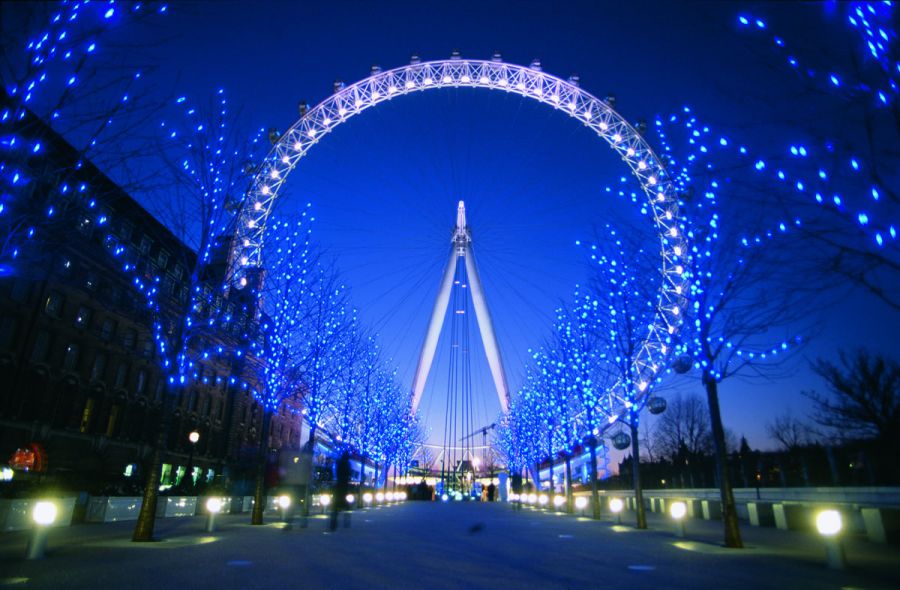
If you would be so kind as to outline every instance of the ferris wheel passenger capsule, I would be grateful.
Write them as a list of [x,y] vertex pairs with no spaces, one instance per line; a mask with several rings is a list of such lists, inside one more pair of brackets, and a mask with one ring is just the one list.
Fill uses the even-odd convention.
[[495,51],[492,56],[491,60],[494,62],[502,62],[502,55],[499,51]]
[[531,69],[537,71],[542,71],[541,60],[536,58],[531,61],[530,66]]

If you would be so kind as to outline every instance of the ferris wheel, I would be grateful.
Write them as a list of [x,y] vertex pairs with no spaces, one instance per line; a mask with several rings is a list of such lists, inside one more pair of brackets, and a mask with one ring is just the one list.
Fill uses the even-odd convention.
[[640,186],[658,244],[653,249],[661,253],[657,311],[633,365],[638,399],[622,385],[607,392],[600,408],[611,425],[627,412],[629,406],[649,394],[650,384],[664,368],[687,305],[687,243],[680,224],[675,188],[662,162],[639,131],[613,108],[613,101],[600,99],[581,88],[577,76],[563,79],[544,72],[539,61],[524,66],[506,63],[496,53],[491,60],[468,60],[454,53],[450,59],[424,62],[414,57],[408,65],[388,70],[373,67],[369,76],[353,84],[335,83],[333,94],[312,108],[301,105],[300,116],[283,134],[272,134],[273,148],[257,168],[239,215],[232,257],[231,279],[236,288],[243,288],[261,263],[269,218],[290,174],[311,148],[342,124],[372,107],[405,95],[432,90],[455,88],[471,88],[518,95],[562,112],[586,127],[614,151]]

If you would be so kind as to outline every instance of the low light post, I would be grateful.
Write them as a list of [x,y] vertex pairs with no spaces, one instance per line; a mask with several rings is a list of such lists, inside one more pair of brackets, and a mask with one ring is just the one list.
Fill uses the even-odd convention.
[[189,433],[188,438],[190,445],[188,462],[185,475],[190,478],[191,487],[194,488],[193,467],[193,458],[196,445],[200,438],[200,432],[194,430]]
[[322,513],[325,514],[326,511],[331,502],[331,496],[327,494],[321,494],[319,498],[319,503],[322,509]]
[[575,508],[579,511],[579,515],[583,517],[585,512],[585,508],[587,507],[588,503],[588,498],[583,496],[579,496],[575,498]]
[[819,533],[825,539],[827,565],[830,569],[843,570],[846,566],[844,549],[839,535],[842,529],[842,520],[841,515],[837,510],[829,509],[818,513],[816,517],[816,527]]
[[26,550],[26,559],[33,560],[43,558],[46,548],[49,527],[55,522],[58,511],[56,504],[50,501],[37,501],[32,511],[32,518],[35,525]]
[[609,507],[611,512],[615,515],[616,519],[616,524],[619,525],[621,524],[621,513],[624,507],[623,501],[619,498],[612,498],[609,502]]
[[216,516],[221,510],[223,506],[222,499],[214,497],[208,499],[206,502],[206,506],[208,517],[207,516],[206,532],[215,532],[216,528],[215,520]]
[[553,504],[557,512],[562,512],[564,506],[566,502],[566,497],[562,495],[557,495],[553,497]]
[[677,500],[670,505],[670,514],[676,524],[675,532],[676,536],[684,538],[685,534],[685,528],[684,521],[687,511],[687,507],[685,503]]
[[290,496],[286,495],[282,495],[277,498],[277,504],[281,509],[282,515],[282,519],[284,522],[288,522],[288,510],[291,505],[291,500]]

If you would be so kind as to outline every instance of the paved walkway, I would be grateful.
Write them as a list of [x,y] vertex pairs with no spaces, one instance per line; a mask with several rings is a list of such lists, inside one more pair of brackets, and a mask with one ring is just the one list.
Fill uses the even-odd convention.
[[744,527],[747,550],[730,550],[720,547],[720,523],[689,520],[686,539],[678,539],[660,515],[651,515],[651,530],[639,531],[627,526],[529,510],[514,513],[508,505],[467,503],[411,503],[353,513],[351,527],[327,534],[324,518],[312,519],[308,527],[286,530],[278,523],[251,528],[247,515],[221,517],[221,529],[212,535],[204,532],[204,518],[160,519],[157,530],[164,541],[142,545],[129,542],[133,523],[76,526],[52,531],[47,559],[29,562],[21,559],[28,535],[23,532],[0,535],[0,587],[133,589],[188,588],[337,588],[341,589],[414,588],[605,588],[713,588],[717,589],[806,588],[900,588],[900,548],[853,541],[847,543],[848,571],[834,572],[824,568],[824,550],[815,535]]

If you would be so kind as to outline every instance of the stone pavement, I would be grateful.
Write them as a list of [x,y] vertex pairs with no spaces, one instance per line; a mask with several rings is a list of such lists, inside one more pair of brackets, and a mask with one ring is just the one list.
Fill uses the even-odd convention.
[[328,534],[324,517],[311,519],[307,528],[287,528],[276,522],[257,527],[248,525],[248,515],[221,516],[219,531],[207,535],[202,517],[159,520],[157,530],[162,542],[137,544],[129,541],[133,523],[75,526],[51,531],[48,555],[41,561],[23,561],[27,532],[0,534],[0,588],[202,589],[257,588],[368,588],[626,588],[756,589],[767,588],[900,588],[900,548],[853,540],[846,542],[849,570],[837,573],[824,568],[824,547],[814,534],[743,527],[747,549],[731,550],[720,547],[721,523],[689,520],[685,539],[675,538],[672,527],[660,515],[650,514],[650,530],[640,532],[626,525],[529,510],[514,512],[508,505],[471,503],[412,503],[353,512],[351,527]]

